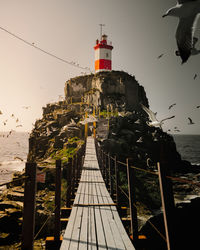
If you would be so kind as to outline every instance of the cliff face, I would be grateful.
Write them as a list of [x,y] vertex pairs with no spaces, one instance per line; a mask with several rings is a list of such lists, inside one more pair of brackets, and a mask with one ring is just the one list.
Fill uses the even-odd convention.
[[107,105],[112,105],[113,109],[118,108],[120,111],[122,107],[125,107],[125,110],[132,111],[137,107],[140,102],[141,102],[148,107],[148,101],[143,87],[139,85],[134,76],[131,76],[125,72],[115,71],[109,72],[101,72],[97,74],[88,76],[84,76],[78,77],[71,79],[65,83],[65,98],[67,103],[84,101],[84,102],[92,104],[102,109],[106,109]]

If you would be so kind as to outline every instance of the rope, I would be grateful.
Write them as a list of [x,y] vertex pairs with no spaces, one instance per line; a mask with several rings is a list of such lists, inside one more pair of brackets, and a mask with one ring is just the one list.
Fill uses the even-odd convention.
[[15,180],[9,182],[3,183],[0,184],[0,187],[6,185],[16,182],[22,180],[28,179],[30,177],[28,176],[24,176],[26,177],[19,178]]
[[153,223],[148,220],[147,222],[149,223],[160,236],[166,243],[166,238],[165,237],[156,227]]
[[189,184],[198,186],[199,187],[200,187],[200,183],[199,183],[192,181],[177,177],[167,176],[166,177],[166,178],[171,179],[171,180],[180,182]]
[[36,239],[44,227],[47,223],[49,219],[50,219],[52,215],[55,211],[57,207],[57,205],[52,212],[51,210],[51,212],[49,216],[48,216],[46,220],[41,227],[37,233],[34,237],[34,241]]
[[122,165],[127,166],[127,164],[123,162],[119,161],[116,162]]
[[154,171],[147,170],[133,166],[131,166],[129,167],[140,171],[142,171],[150,174],[157,175],[158,177],[158,172],[152,172]]

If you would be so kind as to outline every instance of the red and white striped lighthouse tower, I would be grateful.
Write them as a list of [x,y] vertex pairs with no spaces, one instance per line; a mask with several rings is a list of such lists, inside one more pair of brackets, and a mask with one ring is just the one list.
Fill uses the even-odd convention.
[[96,43],[95,47],[94,45],[95,53],[95,72],[106,71],[111,71],[112,69],[112,52],[113,46],[107,42],[107,35],[103,34],[101,38],[101,40],[100,42],[97,38]]

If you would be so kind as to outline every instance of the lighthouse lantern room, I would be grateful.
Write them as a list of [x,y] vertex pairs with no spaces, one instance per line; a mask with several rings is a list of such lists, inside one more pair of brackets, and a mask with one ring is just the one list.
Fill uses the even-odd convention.
[[95,71],[96,73],[102,71],[111,71],[112,69],[112,52],[113,46],[107,42],[107,35],[103,34],[101,38],[101,40],[100,42],[97,38],[96,43],[95,47],[94,45],[95,55]]

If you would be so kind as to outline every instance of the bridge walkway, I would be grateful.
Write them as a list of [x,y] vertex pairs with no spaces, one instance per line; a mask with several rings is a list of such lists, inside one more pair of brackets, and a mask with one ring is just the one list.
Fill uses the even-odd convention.
[[85,158],[80,181],[67,227],[66,228],[60,250],[69,249],[69,250],[80,249],[100,249],[121,250],[125,249],[130,250],[135,249],[123,226],[115,205],[108,192],[101,174],[97,160],[94,139],[88,136],[87,141]]

